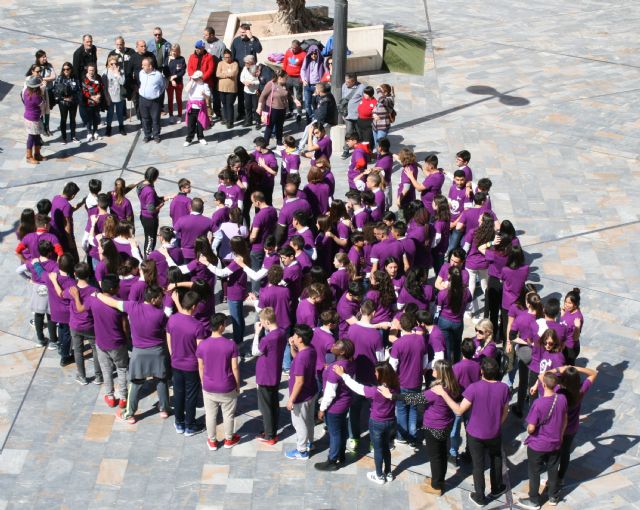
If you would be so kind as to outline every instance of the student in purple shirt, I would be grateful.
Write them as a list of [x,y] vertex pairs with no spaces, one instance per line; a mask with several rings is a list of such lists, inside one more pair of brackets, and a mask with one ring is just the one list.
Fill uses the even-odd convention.
[[106,294],[98,294],[97,298],[105,304],[128,315],[133,347],[131,354],[129,369],[130,382],[126,409],[119,409],[116,413],[116,418],[129,424],[136,424],[135,414],[138,407],[141,391],[147,378],[153,378],[157,385],[157,391],[159,403],[158,408],[161,419],[169,418],[170,407],[168,388],[168,363],[166,343],[166,323],[167,319],[162,309],[163,291],[159,286],[150,286],[145,290],[143,303],[117,300]]
[[340,339],[332,346],[331,352],[337,359],[325,367],[322,378],[323,386],[323,393],[318,414],[318,418],[325,421],[329,436],[329,448],[327,461],[314,464],[315,469],[322,471],[336,471],[346,463],[346,443],[348,436],[347,415],[351,401],[351,392],[346,385],[343,379],[334,371],[333,367],[339,365],[345,373],[351,376],[355,373],[355,365],[352,360],[354,353],[354,345],[349,339]]
[[196,351],[198,343],[208,336],[202,324],[192,316],[200,299],[198,294],[190,289],[180,298],[178,293],[174,292],[172,296],[177,309],[177,313],[172,314],[167,323],[166,333],[171,361],[174,396],[175,429],[178,434],[184,434],[186,438],[199,433],[204,429],[195,422],[196,405],[201,388]]
[[253,155],[255,159],[262,171],[261,188],[267,198],[268,203],[272,204],[271,200],[275,183],[275,176],[277,175],[278,165],[275,154],[268,147],[268,141],[265,137],[259,136],[254,139],[253,141],[255,148]]
[[144,177],[144,181],[138,184],[136,189],[140,202],[140,220],[143,227],[145,239],[144,244],[144,254],[146,255],[155,249],[156,242],[159,223],[158,217],[160,211],[166,202],[172,198],[172,195],[163,196],[159,196],[156,191],[154,186],[159,176],[159,172],[157,168],[153,167],[148,167],[145,172]]
[[174,224],[174,229],[180,240],[180,245],[186,262],[189,262],[195,258],[195,241],[198,237],[207,235],[211,229],[211,220],[207,217],[203,215],[204,207],[204,201],[200,198],[195,198],[191,200],[190,213],[179,218]]
[[173,227],[175,228],[177,221],[181,218],[190,214],[192,202],[188,195],[191,191],[191,182],[185,178],[181,178],[178,182],[179,193],[175,195],[171,201],[169,214],[171,218]]
[[493,358],[484,358],[481,363],[482,379],[470,385],[464,390],[462,403],[458,404],[452,399],[442,386],[436,386],[432,388],[433,392],[442,397],[456,415],[461,415],[470,410],[467,432],[467,442],[471,455],[473,466],[474,491],[469,494],[470,499],[478,506],[484,506],[488,502],[485,495],[485,453],[489,453],[491,487],[490,498],[496,499],[505,492],[506,487],[502,479],[502,437],[501,432],[502,426],[508,414],[509,390],[507,385],[499,381],[501,376],[498,364]]
[[311,158],[310,164],[314,166],[316,160],[323,156],[328,160],[330,160],[332,153],[332,140],[326,133],[323,123],[319,122],[315,122],[312,127],[310,135],[312,135],[307,139],[302,138],[301,144],[308,141],[306,148],[305,157]]
[[548,328],[540,337],[535,346],[531,362],[529,366],[530,372],[536,379],[529,389],[530,399],[535,399],[538,394],[542,394],[543,389],[537,378],[549,370],[565,366],[565,358],[562,352],[563,346],[557,335],[556,330]]
[[498,230],[492,243],[488,248],[486,245],[478,247],[479,251],[484,254],[485,258],[489,264],[487,290],[485,294],[485,303],[484,318],[489,318],[493,325],[493,329],[495,333],[495,338],[500,341],[506,342],[506,327],[508,319],[508,310],[501,307],[502,302],[503,286],[500,277],[503,269],[507,264],[512,248],[512,238],[510,234]]
[[291,412],[291,421],[296,433],[297,448],[285,453],[286,458],[294,460],[307,460],[309,456],[309,450],[314,438],[314,412],[317,389],[315,377],[316,351],[311,345],[313,330],[307,325],[295,325],[293,335],[288,339],[292,357],[291,372],[289,380],[289,397],[286,408]]
[[371,400],[371,409],[369,421],[369,431],[374,454],[375,471],[367,472],[367,478],[374,483],[381,484],[393,481],[394,477],[392,473],[391,456],[391,448],[396,427],[395,406],[393,402],[384,396],[382,392],[387,389],[393,394],[397,394],[400,390],[399,380],[395,372],[389,363],[385,361],[376,364],[374,369],[375,373],[375,379],[371,385],[364,385],[349,376],[340,365],[334,365],[333,369],[343,380],[349,389],[357,395]]
[[234,342],[223,335],[228,317],[221,313],[216,313],[211,320],[212,332],[211,336],[200,343],[195,351],[198,359],[200,375],[202,382],[207,434],[207,443],[209,450],[216,451],[220,445],[216,435],[218,408],[222,413],[224,432],[224,448],[233,448],[240,440],[240,436],[234,433],[235,423],[235,412],[240,391],[240,376],[238,360],[239,356],[237,346]]
[[[558,487],[562,488],[569,463],[572,444],[579,427],[581,405],[584,397],[596,380],[598,373],[596,370],[585,367],[564,366],[553,370],[553,372],[560,375],[560,382],[561,386],[559,391],[565,395],[567,399],[568,409],[567,425],[564,432],[560,453],[560,459],[558,475]],[[582,382],[580,376],[581,374],[587,376]]]
[[423,170],[425,177],[422,183],[417,180],[417,175],[410,171],[405,170],[405,174],[415,189],[421,193],[421,199],[424,206],[432,215],[434,213],[432,203],[435,196],[440,194],[445,179],[444,172],[438,168],[438,157],[433,154],[426,156]]
[[85,205],[86,197],[73,206],[70,203],[76,196],[80,189],[75,182],[67,182],[64,187],[62,194],[54,197],[51,203],[51,209],[50,213],[51,221],[51,233],[57,237],[66,252],[73,254],[75,262],[79,261],[77,248],[75,240],[74,231],[73,213]]
[[322,169],[314,166],[311,166],[307,175],[308,183],[303,190],[307,201],[311,207],[312,213],[315,217],[326,214],[329,210],[331,191],[331,187],[326,181]]
[[[390,353],[389,362],[399,375],[401,394],[420,393],[423,380],[423,374],[428,365],[428,359],[425,339],[422,334],[413,333],[417,324],[414,316],[405,313],[400,319],[401,336],[393,343]],[[396,408],[396,414],[398,422],[398,430],[397,441],[401,443],[408,443],[416,450],[417,442],[416,436],[418,411],[416,406],[405,402],[398,402]]]
[[529,272],[529,265],[525,264],[525,259],[523,249],[518,245],[510,247],[510,252],[508,256],[506,264],[502,269],[500,273],[500,279],[502,283],[502,301],[501,305],[502,309],[508,311],[518,298],[526,282]]
[[279,387],[282,375],[282,359],[287,341],[286,331],[278,324],[275,312],[272,307],[266,307],[259,312],[259,320],[256,325],[252,346],[252,355],[258,357],[256,364],[256,377],[258,408],[262,416],[264,429],[262,433],[258,435],[258,440],[269,445],[274,445],[278,442],[279,402]]
[[99,385],[103,384],[103,377],[95,347],[95,337],[93,316],[88,308],[83,303],[94,293],[99,290],[89,283],[90,273],[89,265],[85,263],[79,263],[74,268],[77,281],[75,286],[64,291],[62,297],[70,300],[70,313],[69,324],[71,335],[71,343],[77,371],[76,382],[82,385],[88,384],[84,362],[84,342],[88,340],[93,354],[94,376],[93,383]]
[[348,332],[350,326],[358,321],[357,316],[360,310],[360,304],[363,293],[362,285],[356,281],[351,281],[349,285],[348,289],[338,301],[336,309],[339,317],[339,324],[338,328],[339,332],[339,338],[345,338]]
[[316,351],[316,378],[318,385],[318,391],[322,391],[322,374],[324,369],[327,364],[335,360],[335,357],[331,350],[336,340],[334,332],[337,327],[339,319],[337,313],[333,310],[326,310],[320,314],[320,322],[321,326],[313,329],[312,345]]
[[216,191],[213,196],[214,196],[214,203],[216,207],[211,217],[211,231],[214,235],[218,231],[222,224],[230,221],[229,212],[229,207],[225,206],[226,198],[226,194],[220,191]]
[[454,266],[460,268],[463,285],[468,287],[469,279],[469,272],[465,269],[466,253],[462,248],[459,247],[452,250],[449,256],[449,261],[444,263],[441,267],[437,275],[434,285],[437,290],[447,289],[449,284],[449,269]]
[[464,232],[457,230],[457,223],[464,209],[471,206],[470,198],[467,192],[466,180],[464,171],[457,169],[454,173],[453,182],[448,193],[448,200],[450,208],[451,232],[447,254],[445,254],[445,259],[450,251],[458,246]]
[[[46,285],[50,312],[47,326],[51,338],[47,347],[51,350],[57,349],[62,361],[71,359],[71,336],[69,324],[70,320],[70,299],[64,297],[63,292],[76,284],[74,277],[74,262],[71,254],[65,253],[58,260],[58,266],[52,261],[45,261],[44,263],[49,269],[57,272],[47,272],[41,275],[42,281]],[[44,273],[46,271],[41,262],[37,258],[33,260],[34,268],[40,267]]]
[[[262,191],[256,191],[251,194],[251,200],[253,207],[258,210],[254,216],[250,229],[249,241],[251,245],[250,257],[252,270],[257,271],[261,268],[265,257],[264,246],[264,242],[268,236],[274,232],[278,221],[278,216],[277,211],[274,207],[267,204],[265,196]],[[255,280],[252,284],[252,292],[257,295],[260,289],[260,282]]]
[[565,348],[565,353],[568,365],[574,365],[576,359],[580,352],[580,336],[584,322],[584,318],[580,309],[580,289],[574,288],[565,295],[563,311],[560,321],[566,328],[567,332],[567,340]]
[[482,319],[476,324],[475,329],[476,335],[474,339],[473,339],[476,350],[474,355],[474,359],[480,360],[485,357],[491,357],[495,359],[497,355],[497,347],[493,337],[493,326],[490,320],[486,319]]
[[519,499],[519,505],[528,509],[540,509],[541,500],[539,492],[540,480],[540,474],[546,464],[548,477],[547,486],[550,504],[554,506],[559,502],[558,485],[558,474],[562,441],[567,424],[567,400],[565,395],[556,393],[554,389],[559,384],[559,378],[555,373],[546,372],[543,377],[544,395],[534,402],[529,411],[527,418],[527,431],[529,435],[524,442],[527,446],[529,489],[528,498]]
[[398,308],[400,309],[410,303],[415,303],[420,310],[428,310],[434,298],[434,290],[432,286],[427,284],[428,274],[426,268],[416,267],[412,267],[408,272],[398,295]]
[[413,150],[405,147],[400,150],[397,155],[394,155],[394,160],[398,161],[402,166],[402,170],[400,174],[400,180],[396,197],[396,205],[399,209],[403,209],[416,198],[416,189],[409,177],[409,173],[413,176],[414,180],[417,179],[418,171],[418,165],[416,156]]
[[437,306],[436,313],[439,317],[438,324],[445,336],[447,347],[447,358],[456,363],[460,358],[460,346],[464,326],[463,321],[463,316],[465,309],[471,300],[471,295],[468,288],[463,285],[460,268],[453,266],[449,268],[449,283],[448,288],[439,291],[437,298]]
[[[447,440],[450,434],[452,425],[455,417],[444,398],[431,389],[427,389],[423,394],[419,392],[410,394],[403,393],[392,395],[389,391],[384,392],[387,397],[410,405],[426,404],[426,409],[423,417],[423,421],[427,450],[430,459],[431,477],[425,477],[421,487],[423,492],[439,496],[443,496],[445,489],[445,479],[447,468]],[[446,360],[439,360],[434,364],[433,375],[435,379],[431,386],[437,386],[448,395],[450,399],[457,400],[461,394],[461,390],[454,375],[450,362]]]
[[275,234],[277,243],[280,247],[286,239],[288,239],[296,233],[293,223],[293,216],[298,211],[304,211],[307,215],[311,215],[311,208],[308,202],[303,198],[298,198],[299,180],[299,176],[289,176],[285,185],[285,196],[283,204],[278,217],[278,224]]
[[375,167],[382,170],[385,186],[384,186],[386,195],[385,200],[385,208],[390,208],[393,203],[393,191],[391,183],[391,177],[393,169],[394,160],[393,156],[390,152],[390,142],[386,137],[378,141],[377,147]]
[[319,313],[317,307],[318,304],[323,300],[324,294],[324,290],[321,284],[312,284],[308,289],[308,297],[300,300],[296,310],[296,324],[303,324],[307,325],[313,329],[317,326]]
[[[483,213],[480,217],[477,224],[477,228],[469,226],[464,237],[463,248],[467,253],[465,264],[465,268],[469,274],[469,290],[472,296],[475,296],[476,285],[479,281],[483,296],[486,294],[488,282],[488,271],[489,263],[484,254],[479,248],[483,246],[487,248],[491,246],[495,236],[494,221],[492,217],[487,213]],[[478,314],[479,306],[476,300],[472,298],[471,309],[467,315],[470,318]]]
[[262,289],[260,294],[257,309],[264,309],[268,307],[273,308],[278,326],[287,332],[291,325],[291,317],[290,313],[291,301],[291,293],[288,287],[281,285],[283,278],[283,270],[282,266],[275,264],[268,269],[266,273],[267,277],[267,285]]
[[[124,329],[125,318],[123,313],[105,304],[93,295],[85,300],[84,305],[92,314],[94,322],[95,341],[97,349],[97,356],[104,379],[104,401],[111,409],[117,405],[122,409],[127,405],[129,355],[127,348],[127,339]],[[112,297],[117,295],[119,284],[117,275],[109,274],[103,279],[102,292]],[[118,389],[114,391],[113,371],[117,373]]]

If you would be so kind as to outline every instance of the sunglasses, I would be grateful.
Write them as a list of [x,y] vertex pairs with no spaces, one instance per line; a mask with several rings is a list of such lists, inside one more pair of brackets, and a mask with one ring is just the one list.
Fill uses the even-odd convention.
[[483,330],[479,329],[475,329],[475,332],[479,334],[485,334],[485,332]]
[[72,69],[68,67],[64,67],[63,70],[64,71],[69,71]]

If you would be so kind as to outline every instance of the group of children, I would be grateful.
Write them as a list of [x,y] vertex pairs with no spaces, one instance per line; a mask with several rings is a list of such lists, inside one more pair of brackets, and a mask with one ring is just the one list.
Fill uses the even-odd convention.
[[[66,184],[61,194],[23,211],[18,232],[19,273],[30,281],[37,341],[60,353],[62,366],[76,363],[78,384],[104,384],[104,401],[125,423],[135,423],[141,388],[148,378],[156,382],[161,418],[174,414],[176,432],[189,436],[202,432],[195,409],[204,405],[208,449],[231,448],[241,440],[234,428],[234,413],[241,388],[240,363],[255,363],[258,405],[265,427],[257,439],[272,446],[278,442],[280,384],[288,377],[288,404],[297,447],[285,453],[289,459],[308,459],[314,447],[316,419],[324,422],[329,440],[328,460],[314,465],[320,471],[338,471],[347,461],[347,452],[357,452],[367,422],[376,468],[366,476],[377,485],[393,481],[390,451],[398,442],[418,449],[425,441],[432,471],[421,487],[427,494],[443,494],[447,468],[470,456],[473,467],[474,491],[469,498],[480,507],[488,502],[484,484],[485,452],[490,459],[491,485],[488,498],[498,498],[506,489],[502,479],[502,425],[507,417],[516,373],[519,391],[511,413],[521,418],[529,401],[527,420],[530,490],[520,504],[528,508],[540,507],[539,476],[545,464],[549,472],[549,503],[558,503],[583,397],[597,373],[575,366],[583,325],[578,288],[568,293],[562,304],[555,298],[543,300],[528,282],[529,268],[513,225],[492,212],[489,178],[473,181],[469,151],[459,151],[452,176],[441,169],[436,155],[427,156],[422,166],[408,147],[392,155],[388,139],[378,140],[375,154],[353,134],[346,138],[352,157],[344,178],[349,188],[343,200],[336,194],[336,179],[331,166],[332,144],[322,125],[314,125],[303,152],[296,151],[297,141],[289,137],[281,154],[272,153],[264,137],[255,138],[252,153],[239,146],[228,158],[210,211],[201,197],[190,198],[191,182],[181,178],[176,195],[160,196],[154,187],[160,171],[150,166],[141,182],[129,185],[119,178],[108,192],[99,180],[90,180],[88,197],[73,205],[80,188],[73,182]],[[136,243],[133,207],[126,195],[135,188],[140,203],[139,218],[145,239],[142,247]],[[75,237],[74,213],[83,207],[87,214],[80,256]],[[246,314],[251,307],[257,312],[253,340],[246,342]],[[84,364],[85,341],[93,352],[93,380],[87,377]],[[168,201],[171,225],[160,226],[160,212]],[[218,407],[223,415],[224,438],[216,437]],[[460,454],[462,423],[466,432],[466,450]],[[391,192],[394,164],[399,178],[395,193]],[[475,327],[475,336],[463,339],[465,327]],[[453,180],[448,192],[443,188],[447,177]],[[215,310],[224,301],[228,314]],[[173,386],[173,411],[170,405],[169,386]],[[303,169],[302,158],[310,159],[309,169]],[[224,336],[230,324],[233,336]]]

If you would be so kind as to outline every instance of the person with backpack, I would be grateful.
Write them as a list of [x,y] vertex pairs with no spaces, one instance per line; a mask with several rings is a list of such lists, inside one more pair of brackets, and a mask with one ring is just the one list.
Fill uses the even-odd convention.
[[396,114],[394,107],[395,103],[395,97],[394,90],[389,84],[381,84],[376,90],[378,94],[377,103],[373,110],[373,120],[372,124],[373,134],[373,138],[376,144],[382,139],[387,137],[392,123],[395,122]]

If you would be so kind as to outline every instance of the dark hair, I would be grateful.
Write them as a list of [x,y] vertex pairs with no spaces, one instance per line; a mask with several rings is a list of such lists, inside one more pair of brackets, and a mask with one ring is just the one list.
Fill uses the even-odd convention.
[[443,221],[448,224],[450,221],[450,209],[447,198],[442,195],[436,195],[433,200],[435,202],[436,206],[434,213],[434,219],[437,221]]
[[268,143],[264,136],[258,136],[253,140],[253,144],[257,147],[263,149],[268,147]]
[[169,242],[176,237],[175,232],[173,228],[169,226],[162,226],[159,230],[160,237],[161,237],[163,241],[168,243]]
[[89,191],[93,194],[97,194],[101,191],[102,187],[102,181],[98,179],[90,179],[88,183],[88,185]]
[[545,343],[550,337],[554,344],[552,352],[556,352],[561,351],[563,347],[562,343],[557,334],[555,330],[551,328],[547,328],[542,334],[538,340],[538,346],[542,353],[545,349]]
[[545,316],[555,318],[559,315],[561,307],[560,302],[557,298],[549,298],[545,304],[544,303],[543,309]]
[[375,91],[373,87],[371,86],[365,86],[363,90],[363,94],[366,94],[372,97],[375,95]]
[[486,193],[488,193],[492,186],[492,181],[488,178],[484,177],[486,178],[480,178],[477,182],[477,189],[482,191]]
[[466,259],[466,253],[463,248],[459,247],[455,247],[450,253],[449,260],[450,262],[451,258],[455,256],[455,257],[460,259],[463,261],[467,260]]
[[185,178],[181,178],[178,182],[178,188],[179,190],[183,188],[184,187],[192,185],[190,180]]
[[249,266],[251,265],[249,250],[249,247],[247,241],[244,237],[240,236],[233,236],[230,240],[230,248],[233,253],[237,256],[242,258],[245,264]]
[[454,178],[459,178],[461,177],[466,179],[466,175],[464,171],[460,169],[454,171]]
[[147,286],[156,285],[158,281],[157,274],[157,269],[156,262],[151,259],[147,259],[141,263],[140,268],[145,282]]
[[425,158],[424,162],[429,165],[437,169],[439,161],[437,155],[433,154],[428,154]]
[[52,254],[54,253],[54,247],[51,241],[45,240],[40,240],[38,243],[38,250],[41,256],[48,257]]
[[200,300],[200,297],[196,291],[188,290],[182,297],[180,301],[182,307],[187,310],[190,310],[196,306]]
[[33,209],[27,208],[22,211],[20,218],[19,225],[17,231],[17,236],[20,241],[28,234],[36,231],[35,213]]
[[354,141],[359,142],[360,140],[360,138],[357,132],[353,131],[345,136],[345,141]]
[[226,49],[223,51],[223,55],[232,55],[232,52],[230,50]]
[[460,268],[456,266],[449,266],[449,286],[447,291],[448,293],[448,303],[449,307],[454,314],[460,313],[463,303],[463,295],[464,291]]
[[515,229],[511,221],[507,219],[501,221],[500,228],[500,232],[503,234],[510,234],[513,239],[517,238]]
[[118,276],[127,276],[131,275],[136,268],[138,268],[140,263],[139,260],[133,257],[127,257],[120,265],[118,269]]
[[475,354],[476,348],[473,338],[463,338],[461,345],[461,352],[462,356],[466,359],[473,359]]
[[487,380],[494,381],[498,381],[501,379],[501,375],[498,363],[493,357],[486,357],[482,358],[481,364],[481,368],[482,376]]
[[150,183],[151,184],[152,184],[158,179],[159,175],[159,170],[156,168],[151,166],[146,169],[146,170],[144,174],[144,179]]
[[84,262],[80,262],[74,266],[74,272],[77,278],[83,280],[87,280],[91,274],[91,270],[88,264]]
[[213,330],[216,331],[220,329],[222,327],[226,327],[227,320],[227,316],[223,313],[218,312],[214,314],[210,321]]
[[[419,325],[423,325],[430,326],[434,324],[434,318],[432,313],[428,310],[417,310],[416,314],[416,319]],[[405,310],[409,305],[409,304],[405,305]],[[414,303],[409,303],[412,304]]]
[[213,291],[211,287],[205,280],[198,279],[193,280],[191,290],[197,292],[200,297],[201,301],[207,301],[213,296]]
[[565,296],[565,300],[570,300],[578,309],[580,305],[580,289],[578,288],[573,288],[572,290],[568,292]]
[[560,381],[564,389],[563,393],[564,393],[567,399],[568,408],[571,409],[581,402],[581,397],[580,393],[581,385],[581,381],[580,374],[576,368],[572,366],[565,369],[560,376]]
[[105,274],[100,283],[101,291],[111,295],[115,295],[119,287],[119,277],[115,274]]
[[216,255],[214,254],[208,239],[206,235],[196,237],[196,240],[194,244],[194,248],[196,253],[196,258],[197,260],[201,254],[213,265],[217,265],[218,259]]
[[224,203],[226,199],[226,195],[224,192],[218,191],[216,192],[215,192],[213,196],[215,201],[219,202],[224,204]]
[[378,290],[380,297],[380,305],[387,308],[394,304],[396,300],[395,290],[391,278],[385,270],[378,270],[374,272],[375,285],[372,284],[372,288]]
[[481,221],[480,224],[473,234],[473,240],[477,246],[490,242],[494,238],[495,234],[494,222],[493,218],[490,213],[484,212],[481,217]]
[[405,279],[404,287],[410,295],[419,301],[424,303],[425,299],[423,287],[427,284],[428,275],[427,270],[422,267],[413,267],[408,272]]
[[360,311],[363,316],[368,316],[374,314],[376,307],[375,303],[370,299],[367,299],[362,302],[360,307]]
[[267,274],[267,283],[274,285],[278,285],[282,281],[284,272],[282,267],[278,264],[274,264],[268,269]]
[[301,338],[303,344],[306,346],[310,345],[313,336],[313,332],[312,328],[305,324],[298,324],[294,326],[293,331],[294,334]]
[[415,316],[407,313],[404,313],[400,318],[399,322],[400,326],[403,331],[412,331],[416,326],[417,322]]
[[73,256],[68,253],[63,253],[58,260],[59,269],[71,276],[73,275],[74,266],[75,262]]
[[390,142],[387,137],[380,139],[377,143],[378,147],[384,151],[385,152],[389,152],[390,148]]
[[475,205],[481,205],[485,202],[487,198],[487,194],[485,192],[479,191],[474,194],[473,199]]
[[378,362],[375,366],[376,379],[379,385],[383,385],[389,388],[394,390],[399,391],[400,387],[400,383],[397,374],[393,368],[387,360],[382,362]]
[[111,195],[106,193],[99,193],[97,197],[97,204],[100,209],[105,210],[111,205]]
[[294,219],[304,227],[308,226],[308,216],[306,212],[302,210],[297,210],[293,215],[293,219]]
[[234,149],[233,153],[239,158],[243,166],[253,159],[254,159],[253,156],[248,153],[246,149],[242,146],[239,146]]
[[204,203],[202,199],[197,197],[191,200],[191,208],[193,212],[198,213],[202,213],[204,209]]
[[41,214],[49,214],[52,208],[52,204],[50,200],[45,198],[43,198],[37,202],[36,207],[37,212]]
[[[103,237],[100,241],[100,246],[102,250],[102,255],[109,274],[117,274],[118,269],[120,264],[120,255],[114,242],[110,239]],[[155,267],[155,261],[154,264]]]
[[320,315],[320,321],[323,326],[333,325],[337,325],[339,321],[339,316],[335,309],[324,310]]
[[336,226],[340,219],[351,219],[347,211],[345,201],[338,199],[332,201],[329,211],[329,215],[332,226]]
[[295,252],[293,248],[289,245],[285,246],[284,246],[278,251],[278,255],[290,258],[295,256]]
[[74,182],[69,182],[67,183],[66,183],[63,189],[63,195],[68,198],[70,198],[74,196],[78,193],[80,189],[78,185]]
[[284,78],[288,77],[288,74],[282,69],[280,69],[276,71],[275,70],[274,75],[273,82],[276,82],[278,78]]
[[525,262],[524,253],[520,245],[512,246],[508,256],[506,266],[512,269],[517,269],[523,266]]
[[470,152],[466,150],[462,150],[458,152],[457,152],[456,156],[462,159],[466,163],[470,162],[471,156]]
[[359,282],[355,281],[353,281],[349,283],[347,291],[350,294],[358,297],[362,296],[363,290],[362,286]]
[[525,303],[529,306],[535,311],[536,319],[543,318],[543,309],[541,299],[539,295],[535,292],[529,292],[526,296]]
[[352,341],[346,338],[338,339],[334,344],[334,348],[338,349],[342,352],[342,356],[347,360],[352,360],[355,352],[355,347]]

